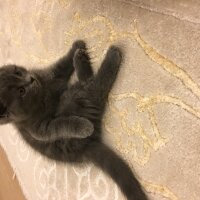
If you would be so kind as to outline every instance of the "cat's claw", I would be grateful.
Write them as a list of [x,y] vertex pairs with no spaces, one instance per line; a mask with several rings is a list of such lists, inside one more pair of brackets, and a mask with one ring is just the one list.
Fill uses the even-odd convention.
[[77,49],[75,53],[75,57],[81,58],[85,58],[89,59],[89,57],[85,49]]
[[87,62],[87,64],[90,59],[89,56],[86,51],[87,50],[81,49],[77,49],[74,56],[74,62]]

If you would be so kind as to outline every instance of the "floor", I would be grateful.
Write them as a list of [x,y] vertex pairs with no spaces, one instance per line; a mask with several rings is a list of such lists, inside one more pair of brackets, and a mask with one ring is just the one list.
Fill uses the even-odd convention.
[[0,199],[3,200],[14,200],[12,199],[19,200],[25,200],[25,199],[21,190],[19,186],[18,180],[16,178],[13,178],[13,171],[2,148],[0,146],[0,164],[1,168],[0,173]]

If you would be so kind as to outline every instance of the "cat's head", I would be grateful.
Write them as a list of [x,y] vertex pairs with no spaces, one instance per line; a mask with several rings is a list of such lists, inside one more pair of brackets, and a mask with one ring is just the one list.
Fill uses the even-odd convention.
[[33,74],[27,70],[25,68],[14,65],[7,65],[0,68],[0,124],[5,124],[11,122],[19,122],[27,119],[36,108],[37,101],[39,101],[40,91],[41,85],[39,81],[37,79],[34,74]]

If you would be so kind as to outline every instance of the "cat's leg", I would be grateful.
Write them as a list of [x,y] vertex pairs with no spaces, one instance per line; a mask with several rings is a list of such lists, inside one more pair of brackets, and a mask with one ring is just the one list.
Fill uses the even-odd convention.
[[112,88],[114,82],[117,76],[117,74],[119,70],[120,65],[122,61],[122,54],[121,50],[117,47],[115,46],[111,46],[107,52],[107,53],[95,78],[95,89],[97,94],[97,98],[102,100],[106,99],[109,93]]
[[30,131],[31,136],[36,139],[40,141],[52,142],[60,139],[64,139],[79,138],[77,139],[85,138],[93,134],[94,128],[93,124],[87,119],[82,117],[76,116],[62,117],[62,116],[56,118],[52,120],[46,120],[37,126],[37,129],[34,131]]
[[74,42],[69,52],[55,63],[51,68],[52,73],[53,71],[54,77],[55,78],[62,78],[66,80],[68,80],[72,74],[74,70],[73,61],[74,55],[77,49],[86,49],[86,45],[84,41],[80,40]]
[[73,61],[75,70],[76,70],[77,75],[79,80],[82,81],[88,81],[86,80],[93,76],[93,71],[91,65],[90,58],[88,54],[85,49],[79,49],[77,50],[76,50]]

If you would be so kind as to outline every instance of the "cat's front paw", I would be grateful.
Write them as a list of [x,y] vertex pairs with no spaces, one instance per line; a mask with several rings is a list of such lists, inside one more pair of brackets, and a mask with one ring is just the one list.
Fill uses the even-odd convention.
[[76,116],[74,116],[70,118],[72,124],[72,120],[74,124],[72,131],[73,133],[73,137],[78,138],[86,138],[92,135],[94,131],[94,126],[92,122],[85,118]]
[[116,63],[118,65],[120,65],[122,61],[122,52],[120,48],[116,46],[112,45],[113,46],[110,46],[108,50],[107,55],[109,58],[110,59]]
[[92,123],[89,121],[88,122],[88,123],[85,127],[82,133],[82,137],[84,138],[88,137],[92,135],[94,131],[94,127]]
[[74,42],[72,46],[73,46],[74,49],[85,49],[86,51],[86,43],[82,40],[78,40]]
[[82,118],[80,122],[81,124],[81,130],[79,130],[79,138],[86,138],[92,135],[94,131],[94,127],[93,124],[88,120],[86,119],[82,120]]

